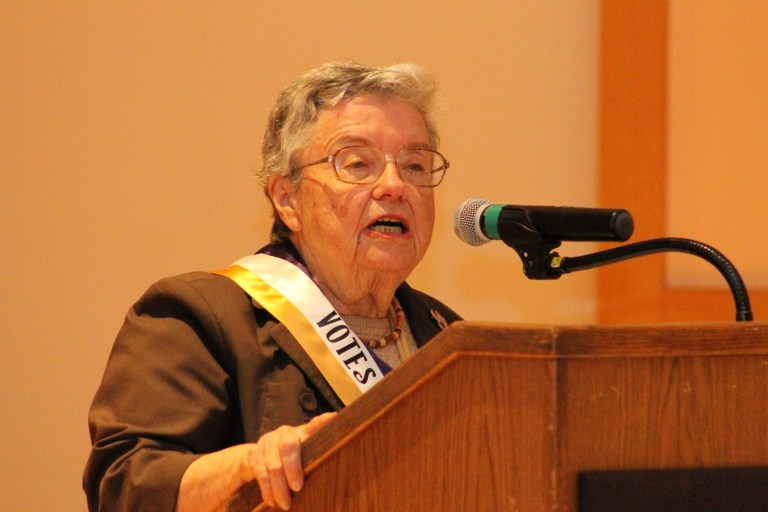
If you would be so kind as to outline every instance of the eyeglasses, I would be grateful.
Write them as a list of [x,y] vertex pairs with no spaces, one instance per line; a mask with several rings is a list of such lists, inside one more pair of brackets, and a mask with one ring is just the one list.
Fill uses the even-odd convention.
[[395,162],[402,180],[410,184],[421,187],[435,187],[440,184],[450,164],[439,152],[425,149],[403,149],[394,157],[390,155],[385,155],[376,148],[364,146],[343,147],[331,155],[316,161],[302,165],[297,170],[327,162],[331,164],[338,179],[343,182],[353,184],[366,184],[375,182],[382,174],[387,162]]

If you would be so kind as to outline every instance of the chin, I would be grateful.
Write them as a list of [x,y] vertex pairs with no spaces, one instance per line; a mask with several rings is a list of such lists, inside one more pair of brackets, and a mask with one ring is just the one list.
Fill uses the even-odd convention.
[[401,273],[406,276],[412,271],[418,261],[413,255],[406,255],[399,253],[390,253],[377,251],[372,254],[368,254],[361,263],[364,266],[375,271]]

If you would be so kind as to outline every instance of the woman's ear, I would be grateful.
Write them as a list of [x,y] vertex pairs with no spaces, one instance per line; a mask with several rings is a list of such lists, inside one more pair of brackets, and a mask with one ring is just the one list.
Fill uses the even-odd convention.
[[276,211],[286,226],[292,231],[300,231],[302,225],[300,217],[295,207],[295,198],[296,190],[293,183],[287,178],[283,177],[274,177],[270,179],[267,189],[270,199]]

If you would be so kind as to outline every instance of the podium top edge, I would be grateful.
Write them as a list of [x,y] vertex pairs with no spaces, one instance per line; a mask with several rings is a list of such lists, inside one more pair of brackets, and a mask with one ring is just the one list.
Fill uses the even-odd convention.
[[768,322],[724,322],[659,324],[618,326],[590,325],[549,325],[511,324],[463,321],[454,323],[429,345],[446,345],[443,350],[463,352],[486,351],[526,354],[542,356],[611,355],[674,355],[702,353],[734,354],[768,354]]

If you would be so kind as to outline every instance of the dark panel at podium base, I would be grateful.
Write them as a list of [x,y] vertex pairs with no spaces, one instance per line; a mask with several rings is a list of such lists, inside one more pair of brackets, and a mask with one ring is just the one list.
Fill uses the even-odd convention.
[[581,473],[578,478],[578,512],[768,512],[768,467],[746,467],[741,468],[711,468],[621,471],[597,471]]

